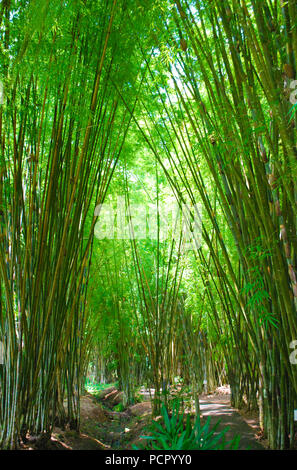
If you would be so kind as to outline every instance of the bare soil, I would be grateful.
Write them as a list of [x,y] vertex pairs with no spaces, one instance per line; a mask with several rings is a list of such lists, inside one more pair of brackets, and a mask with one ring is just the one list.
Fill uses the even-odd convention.
[[[55,428],[51,440],[45,443],[32,436],[23,448],[27,449],[68,450],[85,450],[132,449],[134,444],[138,447],[145,442],[141,437],[144,433],[151,420],[151,403],[145,395],[143,402],[128,407],[125,411],[119,412],[112,410],[119,397],[119,392],[114,387],[103,392],[96,398],[91,395],[81,397],[81,433],[65,429]],[[230,428],[226,435],[226,439],[230,441],[237,433],[241,436],[239,449],[264,450],[266,441],[260,441],[260,429],[257,414],[243,410],[234,410],[230,404],[230,393],[226,390],[218,390],[214,393],[202,395],[200,399],[201,415],[204,420],[211,415],[213,424],[220,419],[219,431],[227,426]]]

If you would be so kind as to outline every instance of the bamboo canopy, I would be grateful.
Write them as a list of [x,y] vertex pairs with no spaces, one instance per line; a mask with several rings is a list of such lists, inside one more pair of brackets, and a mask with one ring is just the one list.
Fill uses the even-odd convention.
[[[31,435],[41,435],[48,440],[56,425],[80,430],[80,398],[90,366],[104,380],[117,380],[125,408],[136,401],[137,387],[144,384],[154,389],[153,413],[158,416],[163,404],[171,408],[171,393],[177,378],[190,389],[195,415],[200,420],[199,394],[229,383],[233,408],[245,407],[258,411],[261,429],[272,449],[294,448],[296,444],[297,368],[291,354],[297,339],[297,242],[296,233],[297,199],[297,74],[297,6],[295,0],[226,0],[82,1],[66,2],[42,0],[19,1],[6,0],[0,6],[0,339],[4,357],[0,368],[0,449],[16,448]],[[160,207],[172,197],[180,209],[192,205],[199,216],[200,237],[192,230],[194,243],[190,251],[185,251],[183,230],[163,241],[160,234],[167,221],[160,218]],[[113,211],[118,194],[124,198],[129,238],[98,239],[95,227],[104,225],[102,214],[96,210],[110,197]],[[149,228],[156,232],[156,240],[136,239],[134,203],[153,206],[156,217]],[[195,212],[190,212],[188,227],[196,226]]]

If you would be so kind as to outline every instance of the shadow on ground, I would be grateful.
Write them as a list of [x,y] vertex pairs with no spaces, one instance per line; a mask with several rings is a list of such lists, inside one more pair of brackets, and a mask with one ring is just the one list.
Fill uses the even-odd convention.
[[264,450],[264,447],[256,440],[256,433],[258,430],[256,422],[254,426],[250,426],[238,412],[233,409],[228,405],[224,403],[218,403],[209,400],[201,399],[200,404],[201,414],[206,417],[211,416],[211,422],[215,424],[220,419],[220,423],[218,429],[219,431],[228,426],[230,427],[226,434],[226,440],[230,440],[239,434],[241,437],[238,449],[243,450]]

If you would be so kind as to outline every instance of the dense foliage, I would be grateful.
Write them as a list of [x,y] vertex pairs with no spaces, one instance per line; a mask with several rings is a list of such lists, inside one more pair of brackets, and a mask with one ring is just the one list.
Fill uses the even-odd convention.
[[[79,398],[87,375],[102,383],[118,380],[126,404],[134,403],[137,387],[144,384],[156,391],[153,402],[155,415],[168,404],[177,379],[190,391],[199,418],[199,394],[223,384],[230,384],[232,405],[239,408],[244,405],[259,412],[261,426],[272,448],[288,448],[296,445],[297,372],[295,348],[297,343],[296,123],[297,6],[295,0],[175,0],[134,1],[126,0],[91,1],[5,0],[0,3],[0,119],[0,340],[5,354],[0,370],[0,448],[14,448],[28,433],[49,435],[56,423],[67,423],[79,430]],[[102,232],[106,221],[97,207],[106,201],[114,215],[122,201],[127,236],[103,237]],[[161,211],[175,205],[184,211],[191,206],[199,209],[187,211],[186,226],[172,226],[172,219]],[[145,235],[134,237],[143,223]],[[192,235],[191,247],[186,243],[189,230]]]

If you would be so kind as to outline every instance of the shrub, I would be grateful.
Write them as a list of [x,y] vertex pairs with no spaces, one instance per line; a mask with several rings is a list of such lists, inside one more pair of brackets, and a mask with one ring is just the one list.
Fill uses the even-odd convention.
[[[148,443],[145,449],[164,450],[236,450],[239,444],[240,436],[236,436],[230,441],[226,442],[225,435],[229,428],[227,427],[218,433],[217,429],[220,423],[220,419],[212,428],[210,425],[210,417],[208,417],[205,424],[201,425],[200,419],[198,416],[193,425],[188,414],[185,420],[184,413],[180,413],[180,404],[177,400],[173,405],[172,412],[170,416],[164,404],[161,409],[162,419],[159,421],[153,420],[150,430],[151,435],[147,436],[140,436],[148,441]],[[135,445],[133,449],[138,449]]]

